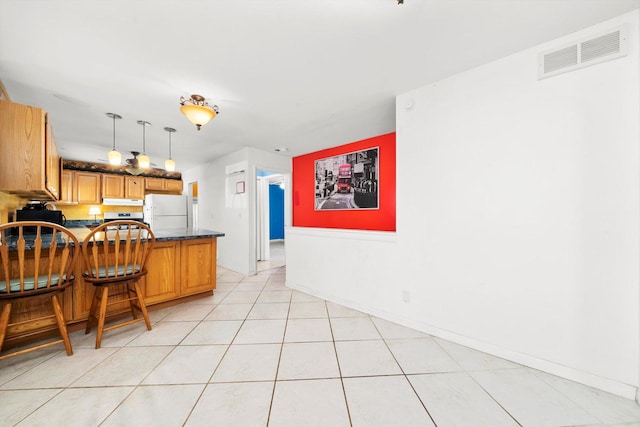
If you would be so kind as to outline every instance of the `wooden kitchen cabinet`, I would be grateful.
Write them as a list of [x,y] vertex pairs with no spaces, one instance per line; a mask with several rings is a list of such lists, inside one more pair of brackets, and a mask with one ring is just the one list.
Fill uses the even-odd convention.
[[[152,307],[156,304],[160,307],[175,304],[183,300],[188,300],[210,295],[216,287],[216,237],[190,238],[186,236],[178,236],[174,239],[157,241],[147,263],[147,275],[141,279],[141,289],[144,294],[146,305]],[[84,264],[80,256],[74,272],[76,278],[73,286],[66,289],[62,301],[65,318],[71,325],[86,321],[90,308],[95,287],[83,279]],[[12,347],[36,340],[42,334],[56,333],[57,327],[55,320],[47,321],[30,321],[34,316],[28,315],[22,319],[26,322],[18,328],[8,332],[5,343]],[[109,309],[129,315],[130,310],[129,305],[123,301],[116,304]],[[50,301],[49,297],[29,304],[29,310],[36,308],[46,308]],[[15,313],[26,311],[14,309]],[[114,294],[113,298],[120,298]]]
[[132,176],[127,176],[111,174],[102,174],[102,195],[106,198],[131,199],[144,199],[144,178]]
[[60,162],[47,113],[42,109],[0,99],[0,156],[2,163],[0,170],[0,192],[5,192],[25,198],[57,201],[60,196]]
[[158,242],[152,251],[147,262],[147,274],[143,279],[143,292],[146,304],[149,305],[178,297],[180,294],[180,241],[168,241],[166,242]]
[[166,181],[162,178],[147,178],[149,177],[145,178],[145,189],[149,192],[159,191],[163,191],[165,186],[164,181]]
[[60,203],[67,204],[101,204],[101,180],[100,174],[90,172],[62,170],[61,191]]
[[[216,245],[217,239],[213,237],[196,239],[178,240],[172,240],[157,242],[147,262],[147,274],[140,282],[147,306],[174,300],[184,297],[214,290],[216,286]],[[73,288],[73,321],[87,320],[93,294],[93,285],[82,280],[82,262],[79,262],[76,271],[76,281]],[[116,310],[120,309],[124,312],[129,310],[128,305],[124,304],[113,308]]]
[[145,195],[145,179],[143,178],[132,176],[125,176],[125,198],[130,199],[144,199]]
[[181,241],[181,295],[186,295],[201,292],[215,288],[216,278],[216,238],[204,238],[202,239],[185,240]]
[[120,175],[106,174],[102,174],[102,193],[104,198],[125,198],[124,189],[124,176]]
[[153,193],[176,194],[182,194],[183,184],[182,180],[161,178],[150,178],[148,176],[145,180],[145,189],[147,193]]
[[174,194],[182,194],[183,190],[183,182],[182,180],[178,180],[166,179],[165,182],[166,191],[169,193]]
[[73,192],[73,171],[69,170],[64,170],[63,168],[61,175],[60,203],[65,203],[72,204],[74,199]]
[[76,201],[80,204],[101,204],[101,178],[100,174],[88,172],[74,171],[74,190],[76,197]]
[[46,161],[45,170],[45,180],[47,189],[54,195],[56,200],[60,199],[61,174],[62,168],[62,160],[58,154],[51,125],[47,120],[45,131],[45,157]]

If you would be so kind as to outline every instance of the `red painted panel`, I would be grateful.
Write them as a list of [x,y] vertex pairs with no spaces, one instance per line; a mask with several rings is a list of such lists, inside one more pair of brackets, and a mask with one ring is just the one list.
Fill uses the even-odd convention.
[[[395,132],[292,158],[293,178],[293,226],[388,231],[396,231],[396,136]],[[356,209],[346,210],[315,210],[315,178],[314,161],[347,153],[355,152],[374,147],[379,147],[379,209],[371,210]]]

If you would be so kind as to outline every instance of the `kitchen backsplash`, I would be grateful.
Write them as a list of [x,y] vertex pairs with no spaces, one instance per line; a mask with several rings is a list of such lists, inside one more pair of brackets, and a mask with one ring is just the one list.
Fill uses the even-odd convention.
[[24,205],[27,201],[22,200],[16,196],[0,192],[0,223],[5,223],[9,222],[9,216],[13,216],[13,212],[18,208]]
[[104,212],[120,212],[124,211],[131,212],[143,212],[143,206],[117,206],[95,205],[84,205],[80,204],[78,205],[57,205],[57,209],[62,210],[65,216],[67,221],[72,220],[83,220],[94,219],[94,216],[89,214],[90,207],[95,206],[100,206],[101,214],[97,215],[96,218],[101,223]]

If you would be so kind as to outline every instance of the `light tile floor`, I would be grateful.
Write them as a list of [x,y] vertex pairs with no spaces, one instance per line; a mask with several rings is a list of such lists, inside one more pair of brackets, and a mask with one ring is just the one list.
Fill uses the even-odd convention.
[[275,240],[270,242],[270,259],[263,261],[257,261],[257,270],[258,272],[275,268],[280,267],[285,265],[285,244],[284,240]]
[[148,332],[141,323],[105,333],[101,350],[93,349],[95,334],[72,333],[74,355],[68,358],[62,349],[52,348],[0,362],[0,426],[45,426],[275,426],[592,426],[599,425],[640,426],[640,407],[636,403],[437,338],[286,288],[284,266],[247,277],[219,268],[218,287],[214,296],[152,312],[153,330]]

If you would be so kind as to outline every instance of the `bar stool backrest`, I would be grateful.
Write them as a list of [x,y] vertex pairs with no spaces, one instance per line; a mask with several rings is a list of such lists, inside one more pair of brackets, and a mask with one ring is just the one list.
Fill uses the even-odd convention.
[[0,299],[16,298],[57,291],[73,282],[75,264],[79,255],[79,241],[67,228],[53,223],[38,221],[20,221],[0,225]]
[[155,244],[155,237],[152,231],[147,225],[137,221],[120,220],[102,224],[91,231],[84,240],[82,250],[84,265],[84,280],[90,282],[119,282],[133,279],[146,273],[146,263],[149,255]]

